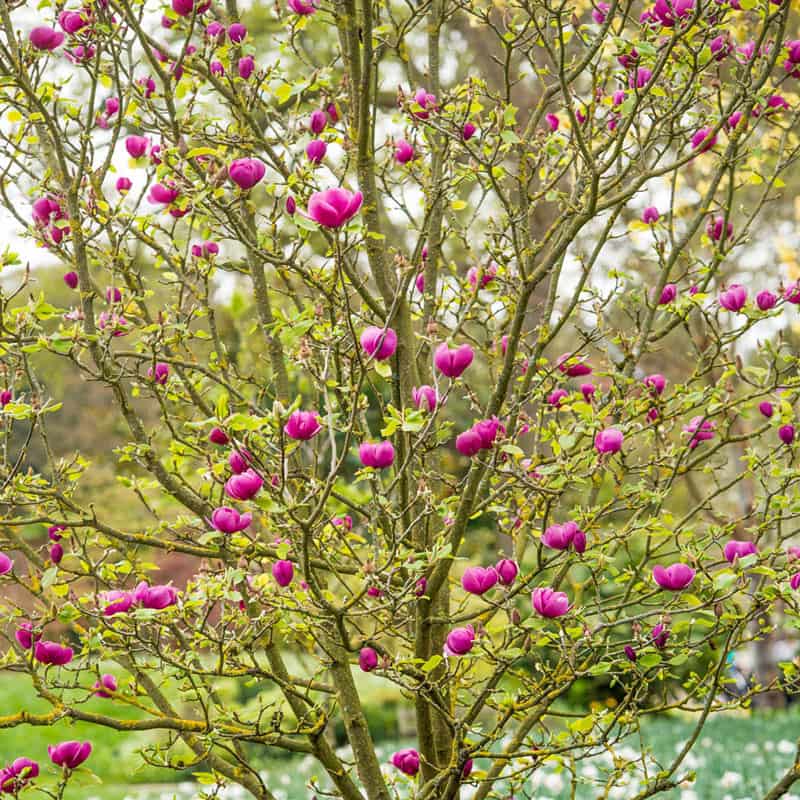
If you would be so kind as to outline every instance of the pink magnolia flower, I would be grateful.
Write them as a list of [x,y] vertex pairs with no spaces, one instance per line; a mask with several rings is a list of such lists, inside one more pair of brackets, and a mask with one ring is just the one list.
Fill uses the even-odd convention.
[[580,530],[577,524],[571,521],[561,524],[556,524],[548,527],[545,531],[541,538],[542,543],[549,548],[562,551],[572,547],[576,552],[581,553],[585,552],[586,542],[586,536],[584,532]]
[[378,654],[372,647],[363,647],[359,653],[359,666],[362,671],[367,672],[373,671],[378,665]]
[[444,651],[446,656],[461,656],[470,652],[474,644],[475,638],[475,634],[473,626],[469,625],[465,627],[453,629],[447,636]]
[[474,352],[472,348],[469,344],[463,344],[458,348],[451,350],[447,343],[442,342],[437,348],[434,354],[434,364],[441,373],[450,378],[458,378],[469,367],[473,360],[474,356]]
[[225,484],[225,490],[228,495],[234,499],[242,501],[250,500],[256,495],[263,485],[263,479],[252,468],[248,468],[241,473],[232,476]]
[[325,111],[319,109],[312,112],[309,119],[309,128],[311,132],[317,135],[323,132],[327,125],[327,115]]
[[568,397],[569,393],[563,388],[558,388],[549,394],[546,399],[547,404],[557,408],[561,406],[562,402]]
[[659,221],[660,215],[658,209],[654,206],[650,206],[645,208],[642,215],[642,221],[646,224],[650,225],[654,224]]
[[13,566],[13,560],[6,554],[0,551],[0,575],[8,574],[12,570]]
[[156,183],[151,187],[147,197],[148,201],[152,204],[156,204],[167,205],[174,202],[179,197],[179,192],[177,188],[160,183]]
[[737,558],[741,558],[758,552],[757,548],[754,542],[748,541],[730,540],[725,545],[723,551],[724,556],[729,563],[734,563]]
[[596,451],[601,454],[615,453],[621,450],[624,439],[622,432],[613,428],[608,428],[597,433],[594,442]]
[[644,380],[644,384],[655,394],[661,395],[665,389],[666,383],[665,377],[661,373],[656,373],[646,377]]
[[800,573],[795,573],[790,580],[790,585],[793,590],[797,590],[800,586]]
[[462,131],[462,137],[463,141],[469,141],[474,135],[477,129],[475,125],[470,122],[464,124]]
[[38,776],[40,771],[38,763],[26,757],[20,757],[15,759],[12,763],[0,769],[0,794],[11,794],[16,798],[29,782]]
[[119,613],[124,613],[128,612],[135,602],[133,593],[127,591],[117,590],[111,590],[100,596],[105,605],[103,611],[104,616],[112,616]]
[[404,139],[399,139],[394,142],[394,159],[400,164],[406,164],[415,158],[415,151],[412,145]]
[[129,191],[132,187],[132,181],[128,177],[122,176],[117,179],[115,186],[117,191],[123,194]]
[[653,627],[651,634],[651,639],[655,647],[659,649],[664,649],[666,646],[671,633],[671,632],[662,622]]
[[158,610],[162,610],[177,603],[178,597],[177,589],[170,585],[159,585],[149,586],[146,581],[141,581],[134,590],[133,595],[134,600],[145,609]]
[[800,281],[796,281],[789,285],[784,292],[784,299],[788,302],[796,305],[800,303]]
[[470,428],[457,436],[456,441],[456,448],[463,456],[471,457],[477,454],[483,447],[483,440],[480,434],[474,428]]
[[772,403],[768,401],[762,401],[758,407],[760,412],[763,416],[767,418],[771,418],[774,412],[774,408]]
[[288,7],[297,14],[303,16],[315,14],[320,0],[287,0]]
[[293,439],[300,440],[308,440],[312,438],[321,430],[321,426],[319,422],[319,414],[315,411],[306,411],[296,410],[290,416],[284,428],[286,435]]
[[64,274],[63,279],[66,285],[71,289],[76,289],[79,283],[79,277],[77,273],[73,271],[71,271]]
[[694,449],[702,441],[713,439],[716,426],[715,421],[706,419],[702,416],[696,416],[683,428],[684,432],[691,434],[689,442],[689,448]]
[[412,400],[417,408],[429,411],[435,410],[439,402],[439,397],[434,387],[427,385],[412,388]]
[[72,649],[61,645],[52,641],[36,641],[34,648],[34,658],[41,663],[48,665],[56,665],[60,666],[68,664],[72,660],[74,653]]
[[339,228],[351,219],[360,210],[363,200],[363,196],[361,192],[352,193],[345,189],[338,187],[311,194],[308,205],[308,214],[311,219],[324,227],[333,228]]
[[659,565],[655,566],[652,572],[654,580],[661,588],[673,591],[679,591],[684,589],[691,584],[697,572],[688,565],[678,562],[666,567]]
[[110,698],[114,692],[118,691],[118,684],[114,675],[110,674],[104,674],[93,686],[95,696],[103,698]]
[[208,438],[210,442],[219,445],[224,445],[228,444],[230,440],[227,434],[223,430],[218,427],[214,427],[210,432]]
[[732,222],[728,221],[726,225],[724,216],[718,216],[709,220],[706,230],[708,236],[715,242],[726,241],[730,240],[733,236],[734,232],[734,227]]
[[84,12],[74,11],[68,11],[66,10],[59,13],[58,18],[58,23],[67,34],[74,35],[89,24],[89,19]]
[[41,633],[35,632],[32,622],[24,621],[19,626],[15,632],[15,637],[20,646],[24,649],[29,650],[35,645],[33,644],[41,639]]
[[336,517],[332,518],[331,522],[334,526],[343,528],[348,531],[351,531],[353,527],[353,518],[349,515],[345,515],[342,517]]
[[[484,288],[493,281],[497,274],[498,269],[496,264],[492,263],[483,270],[479,287]],[[478,276],[480,271],[478,267],[472,266],[467,273],[467,278],[470,285],[474,290],[478,283]]]
[[147,374],[148,378],[161,385],[165,385],[168,379],[170,371],[170,368],[168,364],[164,362],[157,362],[154,366],[149,367]]
[[691,145],[693,149],[702,153],[708,151],[716,145],[717,141],[717,135],[713,132],[713,128],[705,127],[698,130],[691,138]]
[[225,69],[223,64],[218,60],[212,60],[209,65],[209,71],[212,76],[221,77],[225,75]]
[[396,751],[391,758],[391,764],[405,774],[412,777],[416,776],[419,771],[420,763],[420,757],[418,751],[412,748]]
[[49,555],[50,559],[53,564],[59,564],[63,558],[64,552],[64,548],[60,543],[56,542],[50,546],[49,551]]
[[315,164],[320,163],[325,157],[327,150],[327,145],[322,139],[314,139],[307,144],[305,150],[306,155],[309,161]]
[[228,169],[228,173],[231,180],[241,189],[246,191],[250,189],[262,180],[266,172],[266,167],[264,163],[258,159],[254,158],[241,158],[231,162]]
[[719,296],[719,302],[721,307],[730,311],[737,312],[741,310],[746,303],[747,297],[747,292],[746,288],[739,284],[731,284],[728,288],[721,292]]
[[504,586],[511,586],[515,581],[519,571],[517,563],[510,559],[504,558],[497,562],[494,568],[497,574],[499,582]]
[[125,138],[125,147],[131,158],[138,159],[144,156],[147,151],[149,144],[149,140],[147,137],[135,135],[132,135]]
[[487,592],[494,587],[497,582],[499,577],[494,567],[485,568],[480,566],[474,566],[466,569],[462,576],[461,581],[462,588],[466,591],[472,594],[481,595]]
[[9,388],[4,390],[0,391],[0,408],[4,408],[6,406],[11,402],[13,398],[13,393]]
[[[92,751],[92,746],[90,742],[67,741],[56,745],[50,745],[48,748],[48,753],[52,762],[56,765],[66,769],[75,769],[87,760]],[[175,0],[172,1],[174,6]]]
[[558,116],[552,113],[548,113],[545,117],[547,123],[552,133],[558,130],[560,123]]
[[768,290],[762,290],[756,297],[756,302],[759,310],[764,311],[772,309],[777,304],[777,296]]
[[65,38],[64,34],[49,27],[45,26],[40,26],[33,29],[29,35],[29,40],[35,49],[40,50],[53,51],[63,43]]
[[290,585],[294,576],[294,568],[292,562],[288,560],[277,560],[272,566],[271,570],[273,577],[278,585],[284,588]]
[[252,514],[248,513],[242,514],[237,510],[231,507],[224,506],[216,508],[212,513],[211,520],[212,525],[217,531],[228,534],[239,532],[247,528],[252,523]]
[[780,439],[784,444],[789,445],[793,443],[795,436],[795,427],[791,424],[782,425],[778,430],[778,435]]
[[395,456],[395,451],[391,442],[387,440],[375,443],[367,442],[362,443],[359,448],[359,456],[363,466],[378,469],[387,468],[393,464]]
[[664,286],[658,301],[659,305],[667,305],[673,302],[677,295],[677,285],[670,283]]
[[556,365],[560,371],[570,377],[581,377],[592,373],[592,369],[590,365],[585,362],[586,356],[574,356],[566,352],[557,358]]
[[228,27],[228,37],[231,42],[237,44],[243,41],[247,36],[248,31],[245,25],[240,22],[235,22]]
[[395,352],[397,345],[397,333],[391,328],[384,329],[374,326],[370,326],[363,331],[360,337],[360,343],[362,348],[368,355],[378,361],[384,361],[391,357]]
[[605,22],[607,13],[610,9],[610,4],[602,1],[603,0],[598,0],[598,1],[592,11],[592,19],[598,24],[602,24]]
[[554,590],[550,588],[537,588],[532,591],[531,600],[532,606],[535,612],[542,616],[549,618],[556,618],[567,614],[570,608],[569,598],[566,593]]
[[419,119],[424,120],[428,119],[431,111],[437,110],[437,101],[435,96],[429,93],[424,88],[419,88],[414,95],[413,100],[416,105],[420,107],[420,110],[412,111],[412,114]]

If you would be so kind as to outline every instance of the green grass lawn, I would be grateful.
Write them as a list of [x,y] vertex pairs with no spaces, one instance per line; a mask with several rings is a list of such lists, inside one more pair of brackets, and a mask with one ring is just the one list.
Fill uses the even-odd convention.
[[[800,709],[777,713],[729,714],[710,719],[680,773],[695,772],[696,778],[663,797],[667,800],[758,800],[793,761],[796,741],[800,733]],[[136,751],[154,735],[150,733],[123,733],[65,720],[52,727],[27,726],[0,730],[0,765],[22,755],[38,760],[43,768],[42,783],[56,779],[57,771],[49,766],[46,746],[70,739],[91,740],[95,748],[87,765],[97,778],[87,775],[81,785],[73,785],[64,800],[191,800],[199,795],[188,774],[176,777],[184,783],[164,784],[165,772],[143,765]],[[309,782],[319,771],[310,759],[265,761],[264,777],[278,800],[309,800]],[[669,764],[692,731],[691,720],[678,718],[661,718],[648,721],[643,736],[658,762]],[[35,696],[27,677],[0,673],[0,707],[5,715],[22,710],[38,714],[47,710],[47,704]],[[561,800],[569,795],[569,776],[554,763],[539,771],[526,791],[531,800]],[[583,760],[577,767],[583,783],[577,794],[578,800],[592,800],[597,796],[607,762],[600,758]],[[131,718],[135,712],[121,704],[93,697],[84,708],[113,715],[119,718]],[[412,742],[380,744],[380,759],[387,763],[393,751]],[[387,772],[398,785],[400,797],[405,795],[406,779],[387,766]],[[636,793],[634,785],[623,787],[609,797],[624,800]],[[225,800],[244,800],[247,796],[236,790],[224,794]],[[800,783],[793,794],[786,800],[800,800]],[[637,753],[631,741],[629,758]],[[467,800],[471,794],[465,789],[463,799]]]

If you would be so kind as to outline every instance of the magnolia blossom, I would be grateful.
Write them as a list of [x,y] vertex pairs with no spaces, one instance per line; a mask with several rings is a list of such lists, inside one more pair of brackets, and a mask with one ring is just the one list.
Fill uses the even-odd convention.
[[12,763],[0,769],[0,794],[9,794],[17,797],[31,779],[38,777],[40,769],[38,763],[26,757],[20,757],[15,759]]
[[500,583],[504,586],[510,586],[514,583],[519,572],[519,568],[516,562],[510,559],[503,559],[497,562],[494,568]]
[[777,304],[777,296],[768,290],[762,290],[756,297],[756,302],[759,310],[764,311],[772,309]]
[[728,562],[733,563],[738,559],[758,552],[757,548],[754,542],[748,541],[731,540],[725,544],[723,551],[725,557]]
[[375,443],[365,442],[360,445],[359,450],[359,456],[362,463],[365,467],[369,467],[377,469],[383,469],[392,465],[394,461],[395,455],[394,447],[390,441],[382,441]]
[[242,158],[233,161],[229,166],[228,173],[231,180],[240,188],[245,191],[250,189],[264,178],[266,171],[266,167],[264,163],[258,159],[254,158]]
[[384,329],[374,326],[370,326],[363,331],[360,337],[360,343],[362,348],[367,355],[378,361],[382,361],[386,360],[392,356],[396,349],[398,340],[396,332],[391,328]]
[[277,560],[272,566],[271,570],[273,577],[280,587],[286,587],[291,584],[294,576],[294,568],[292,562],[288,560]]
[[600,455],[605,454],[615,453],[621,450],[624,439],[622,432],[613,428],[608,428],[597,433],[595,437],[595,448]]
[[412,145],[404,139],[399,139],[394,142],[394,159],[400,164],[406,164],[415,158],[415,151]]
[[417,408],[429,411],[435,410],[439,402],[439,398],[435,388],[428,385],[412,388],[412,400]]
[[714,436],[716,425],[715,421],[707,419],[702,416],[696,416],[683,428],[684,432],[691,434],[689,442],[689,448],[693,449],[698,446],[700,442],[712,439]]
[[136,587],[133,593],[133,600],[145,609],[158,610],[162,610],[177,603],[178,593],[174,586],[168,585],[157,585],[151,586],[145,581],[141,581]]
[[251,467],[239,474],[233,476],[225,483],[225,490],[228,495],[234,499],[243,501],[248,500],[256,495],[263,485],[263,479]]
[[493,588],[498,581],[499,576],[494,567],[485,568],[480,566],[468,567],[462,576],[461,583],[464,590],[472,594],[481,595]]
[[474,352],[471,346],[467,344],[463,344],[459,347],[451,350],[447,343],[442,343],[437,348],[434,354],[434,364],[439,371],[446,376],[452,378],[458,378],[469,367],[473,360],[474,356]]
[[363,202],[363,196],[361,192],[352,193],[342,188],[332,188],[311,195],[308,205],[308,214],[311,219],[324,227],[337,229],[348,222],[359,210]]
[[542,543],[551,549],[560,550],[565,550],[571,547],[578,553],[584,553],[586,545],[586,536],[584,532],[580,530],[577,524],[571,521],[565,523],[552,525],[547,528],[541,538]]
[[118,688],[117,679],[111,674],[104,674],[93,686],[95,696],[103,698],[110,698],[114,692],[116,692]]
[[444,648],[445,655],[450,656],[463,656],[470,652],[474,644],[475,638],[475,632],[472,625],[461,628],[455,628],[448,634]]
[[41,640],[35,643],[34,648],[34,658],[41,663],[48,665],[55,665],[62,666],[68,664],[73,659],[74,651],[70,647],[63,646],[56,642]]
[[249,513],[241,514],[235,509],[227,506],[222,506],[213,511],[211,517],[211,522],[213,526],[217,531],[228,534],[239,532],[247,528],[252,523],[252,514]]
[[293,439],[300,440],[308,440],[312,438],[321,430],[321,426],[319,422],[319,414],[315,411],[306,411],[296,410],[290,416],[284,428],[286,435]]
[[418,751],[412,748],[396,751],[391,758],[391,763],[402,772],[412,777],[418,774],[420,766],[420,757]]
[[540,615],[549,618],[556,618],[564,615],[568,613],[570,606],[569,599],[566,593],[554,590],[550,588],[537,588],[532,591],[531,601],[534,611]]
[[319,0],[287,0],[288,7],[297,14],[302,16],[313,15],[317,10],[319,4]]
[[68,741],[55,745],[48,746],[48,753],[52,762],[56,765],[66,769],[75,769],[87,760],[92,751],[92,746],[90,742]]
[[656,583],[662,588],[672,591],[679,591],[686,588],[694,579],[696,571],[687,565],[680,562],[678,562],[666,567],[658,565],[653,568],[653,577]]
[[731,284],[728,288],[721,292],[719,296],[719,302],[721,307],[730,311],[737,312],[741,310],[746,303],[747,297],[747,292],[746,288],[739,284]]
[[592,373],[592,368],[585,360],[586,356],[580,357],[565,353],[557,358],[556,365],[560,371],[570,377],[582,377]]
[[65,38],[64,34],[46,26],[40,26],[33,29],[29,35],[29,40],[36,50],[44,50],[51,51],[56,49],[63,43]]
[[373,671],[378,665],[378,655],[374,649],[370,647],[363,647],[359,653],[359,666],[362,671],[367,672]]

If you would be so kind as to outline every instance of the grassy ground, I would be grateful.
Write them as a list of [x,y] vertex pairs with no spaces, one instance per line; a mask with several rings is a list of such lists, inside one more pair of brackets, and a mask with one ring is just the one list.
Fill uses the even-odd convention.
[[[800,709],[772,714],[719,716],[711,719],[684,765],[683,773],[694,771],[697,777],[662,798],[669,800],[757,800],[793,762],[797,738],[800,733]],[[175,785],[159,784],[165,773],[143,766],[136,750],[146,742],[148,734],[127,734],[77,723],[62,722],[52,727],[22,727],[0,730],[0,766],[21,754],[38,760],[52,781],[57,772],[48,765],[47,745],[70,739],[91,740],[95,747],[88,764],[97,779],[87,775],[83,784],[72,787],[64,800],[193,800],[199,792],[190,782]],[[306,800],[312,795],[308,783],[318,771],[309,759],[268,762],[263,776],[278,800]],[[691,722],[683,719],[663,718],[648,722],[643,738],[659,763],[668,764],[691,733]],[[47,706],[35,697],[26,678],[0,673],[0,707],[5,715],[24,709],[33,713],[45,711]],[[555,765],[539,771],[526,793],[530,800],[561,800],[569,795],[569,776]],[[583,783],[576,796],[581,800],[589,800],[598,796],[598,786],[603,784],[604,759],[582,761],[577,767]],[[86,709],[126,716],[125,708],[97,698],[86,703]],[[613,790],[610,797],[625,800],[637,792],[633,784]],[[384,743],[379,754],[384,763],[401,744]],[[398,782],[402,797],[406,779],[387,766],[387,773]],[[234,790],[225,794],[225,800],[245,800],[245,795]],[[792,794],[785,800],[800,800],[800,783]],[[631,741],[630,757],[636,754]],[[464,800],[471,794],[465,789]]]

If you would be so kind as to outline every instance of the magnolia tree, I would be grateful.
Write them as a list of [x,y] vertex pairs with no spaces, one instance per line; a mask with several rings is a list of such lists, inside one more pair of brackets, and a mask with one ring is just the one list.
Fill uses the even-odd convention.
[[[265,753],[308,754],[319,764],[309,790],[317,797],[439,800],[519,797],[545,763],[559,764],[581,797],[579,761],[608,753],[588,790],[642,798],[669,792],[690,775],[687,758],[709,715],[792,683],[791,662],[733,695],[726,668],[731,651],[797,625],[799,575],[792,566],[800,478],[795,459],[796,361],[781,332],[796,314],[800,288],[766,269],[763,247],[798,153],[796,89],[800,52],[789,2],[759,0],[472,1],[292,0],[268,9],[189,0],[97,0],[83,6],[0,0],[3,202],[16,241],[3,255],[1,356],[3,668],[27,675],[49,711],[2,716],[0,727],[18,727],[19,758],[0,772],[1,792],[61,797],[73,775],[91,765],[91,742],[69,741],[50,749],[57,780],[48,782],[21,726],[81,721],[121,731],[161,731],[141,755],[156,766],[204,769],[210,797],[230,783],[263,800],[276,797],[258,768]],[[52,389],[47,372],[57,362],[103,388],[126,436],[114,454],[131,506],[130,518],[92,499],[90,462],[47,431],[75,400]],[[362,686],[378,681],[414,711],[415,740],[383,764],[371,734]],[[694,732],[668,763],[631,748],[644,718],[669,708],[690,713]],[[609,704],[565,703],[573,687],[602,677],[618,701]],[[277,689],[238,709],[221,695],[220,682]],[[192,565],[188,582],[153,572],[161,553]],[[778,798],[800,777],[796,761],[763,797]],[[67,286],[44,293],[41,278],[57,262]],[[335,750],[329,733],[341,724],[349,747]],[[747,279],[740,252],[759,268]]]

